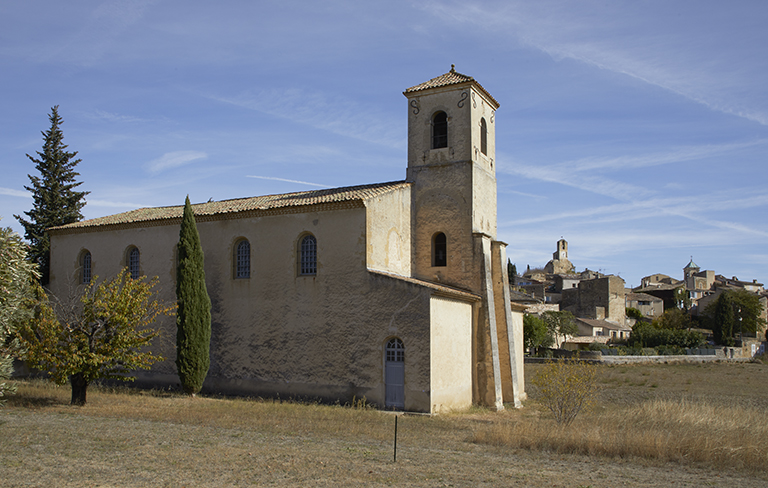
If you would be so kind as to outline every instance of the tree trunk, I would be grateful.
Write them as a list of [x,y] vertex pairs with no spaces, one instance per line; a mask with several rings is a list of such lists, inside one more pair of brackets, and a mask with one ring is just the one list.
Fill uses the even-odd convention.
[[71,405],[82,406],[86,404],[86,395],[88,383],[85,379],[83,373],[78,373],[71,376],[70,379],[72,391],[71,401]]

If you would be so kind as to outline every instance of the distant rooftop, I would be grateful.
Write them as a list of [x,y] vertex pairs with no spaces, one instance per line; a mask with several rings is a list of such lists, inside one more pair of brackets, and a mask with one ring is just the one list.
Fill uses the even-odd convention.
[[693,261],[691,256],[691,259],[684,269],[690,269],[694,268],[696,269],[700,269],[700,267],[696,264]]
[[661,299],[655,296],[644,293],[630,292],[625,295],[626,300],[631,301],[662,301]]

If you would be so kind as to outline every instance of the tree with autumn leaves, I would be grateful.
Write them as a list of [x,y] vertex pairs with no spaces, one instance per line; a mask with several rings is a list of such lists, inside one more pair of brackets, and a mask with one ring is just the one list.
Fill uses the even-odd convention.
[[23,356],[30,366],[47,372],[56,384],[64,384],[70,379],[72,391],[71,404],[85,405],[88,385],[98,379],[129,381],[135,380],[131,373],[138,369],[146,369],[163,358],[152,353],[148,348],[159,332],[150,327],[159,316],[172,314],[176,306],[163,304],[157,297],[157,278],[148,281],[144,278],[132,279],[127,269],[123,269],[115,278],[99,283],[95,279],[76,297],[49,300],[41,286],[37,285],[34,306],[34,318],[21,326],[18,331],[21,346],[25,352]]

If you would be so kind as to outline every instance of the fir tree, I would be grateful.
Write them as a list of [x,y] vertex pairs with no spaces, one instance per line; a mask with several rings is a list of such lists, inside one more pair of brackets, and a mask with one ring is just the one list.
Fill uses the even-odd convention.
[[35,164],[40,176],[29,175],[32,186],[25,186],[26,190],[32,192],[34,201],[32,210],[24,212],[30,219],[26,220],[18,215],[13,216],[25,227],[25,237],[30,243],[30,259],[39,265],[41,284],[48,285],[50,270],[50,246],[47,228],[73,223],[82,219],[81,209],[86,205],[84,198],[89,192],[79,192],[74,190],[83,182],[75,182],[75,178],[80,175],[75,170],[75,166],[82,160],[74,159],[78,152],[66,152],[67,145],[63,144],[63,134],[60,127],[63,122],[58,113],[58,106],[54,106],[49,117],[51,124],[49,131],[43,132],[44,140],[42,151],[37,152],[39,159],[26,154],[28,158]]
[[176,363],[183,392],[194,395],[202,389],[203,382],[208,372],[210,361],[209,353],[211,332],[211,302],[205,285],[204,257],[194,216],[190,202],[187,195],[181,226],[178,250],[177,287],[176,291],[178,304],[177,317],[177,356]]

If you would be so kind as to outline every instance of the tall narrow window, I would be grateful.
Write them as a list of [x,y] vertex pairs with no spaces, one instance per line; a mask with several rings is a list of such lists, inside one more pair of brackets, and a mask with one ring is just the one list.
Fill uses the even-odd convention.
[[385,406],[395,409],[404,409],[404,385],[405,381],[404,370],[404,346],[402,341],[398,338],[393,338],[387,342],[385,349]]
[[480,135],[481,151],[483,155],[487,155],[487,125],[485,119],[481,117],[480,130]]
[[134,247],[129,251],[128,262],[128,266],[130,274],[132,279],[138,279],[140,275],[140,254],[138,248]]
[[448,130],[447,113],[440,111],[435,113],[432,120],[432,148],[434,149],[447,147]]
[[236,261],[235,277],[239,279],[245,279],[250,278],[250,245],[248,240],[243,239],[238,242],[236,249]]
[[300,275],[316,275],[317,269],[317,245],[316,238],[311,235],[307,235],[301,240],[300,249],[300,257],[299,261],[300,267]]
[[81,283],[85,284],[89,284],[91,281],[92,272],[91,263],[91,254],[88,250],[82,253],[81,266]]
[[433,240],[433,266],[438,267],[443,267],[447,266],[447,239],[444,233],[441,232],[434,235]]

